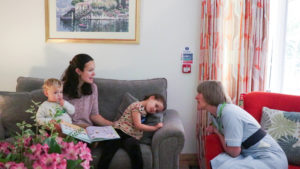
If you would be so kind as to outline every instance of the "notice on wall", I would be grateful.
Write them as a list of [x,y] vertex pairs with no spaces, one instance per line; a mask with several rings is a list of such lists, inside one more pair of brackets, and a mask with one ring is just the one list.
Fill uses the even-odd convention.
[[185,50],[183,50],[181,56],[182,64],[192,64],[193,62],[193,54],[189,49],[189,47],[185,47]]

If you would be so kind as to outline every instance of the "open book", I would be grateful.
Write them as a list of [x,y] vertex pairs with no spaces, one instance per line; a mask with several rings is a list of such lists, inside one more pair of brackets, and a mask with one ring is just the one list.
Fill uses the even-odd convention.
[[112,126],[90,126],[85,129],[76,125],[65,122],[61,122],[60,125],[63,133],[67,135],[71,136],[86,142],[89,143],[96,142],[94,141],[99,141],[115,139],[119,139],[120,137]]

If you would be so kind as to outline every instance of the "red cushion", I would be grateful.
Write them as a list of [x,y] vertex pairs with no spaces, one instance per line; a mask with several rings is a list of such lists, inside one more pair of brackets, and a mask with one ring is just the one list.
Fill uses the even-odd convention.
[[289,164],[288,169],[300,169],[300,166],[296,166],[290,165]]

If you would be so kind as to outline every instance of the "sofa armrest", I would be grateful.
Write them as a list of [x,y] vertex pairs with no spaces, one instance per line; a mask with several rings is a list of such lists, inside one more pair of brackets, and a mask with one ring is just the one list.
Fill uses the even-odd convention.
[[223,149],[220,141],[217,135],[216,134],[212,134],[205,137],[205,155],[206,165],[206,169],[210,169],[210,161],[219,154],[223,152]]
[[179,156],[183,148],[184,144],[184,130],[182,122],[179,116],[177,111],[175,110],[168,109],[165,114],[164,117],[163,122],[164,126],[160,129],[154,133],[152,140],[153,163],[153,168],[156,169],[178,169],[179,167]]

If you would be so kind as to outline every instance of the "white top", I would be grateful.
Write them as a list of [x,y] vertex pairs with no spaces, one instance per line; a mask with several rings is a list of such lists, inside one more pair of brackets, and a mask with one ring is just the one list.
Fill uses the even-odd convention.
[[45,125],[51,121],[52,119],[66,121],[64,122],[72,123],[72,119],[71,119],[70,115],[74,114],[75,110],[75,107],[67,101],[64,101],[64,105],[62,106],[59,104],[55,102],[44,101],[40,106],[37,112],[36,117],[37,123],[40,125]]

